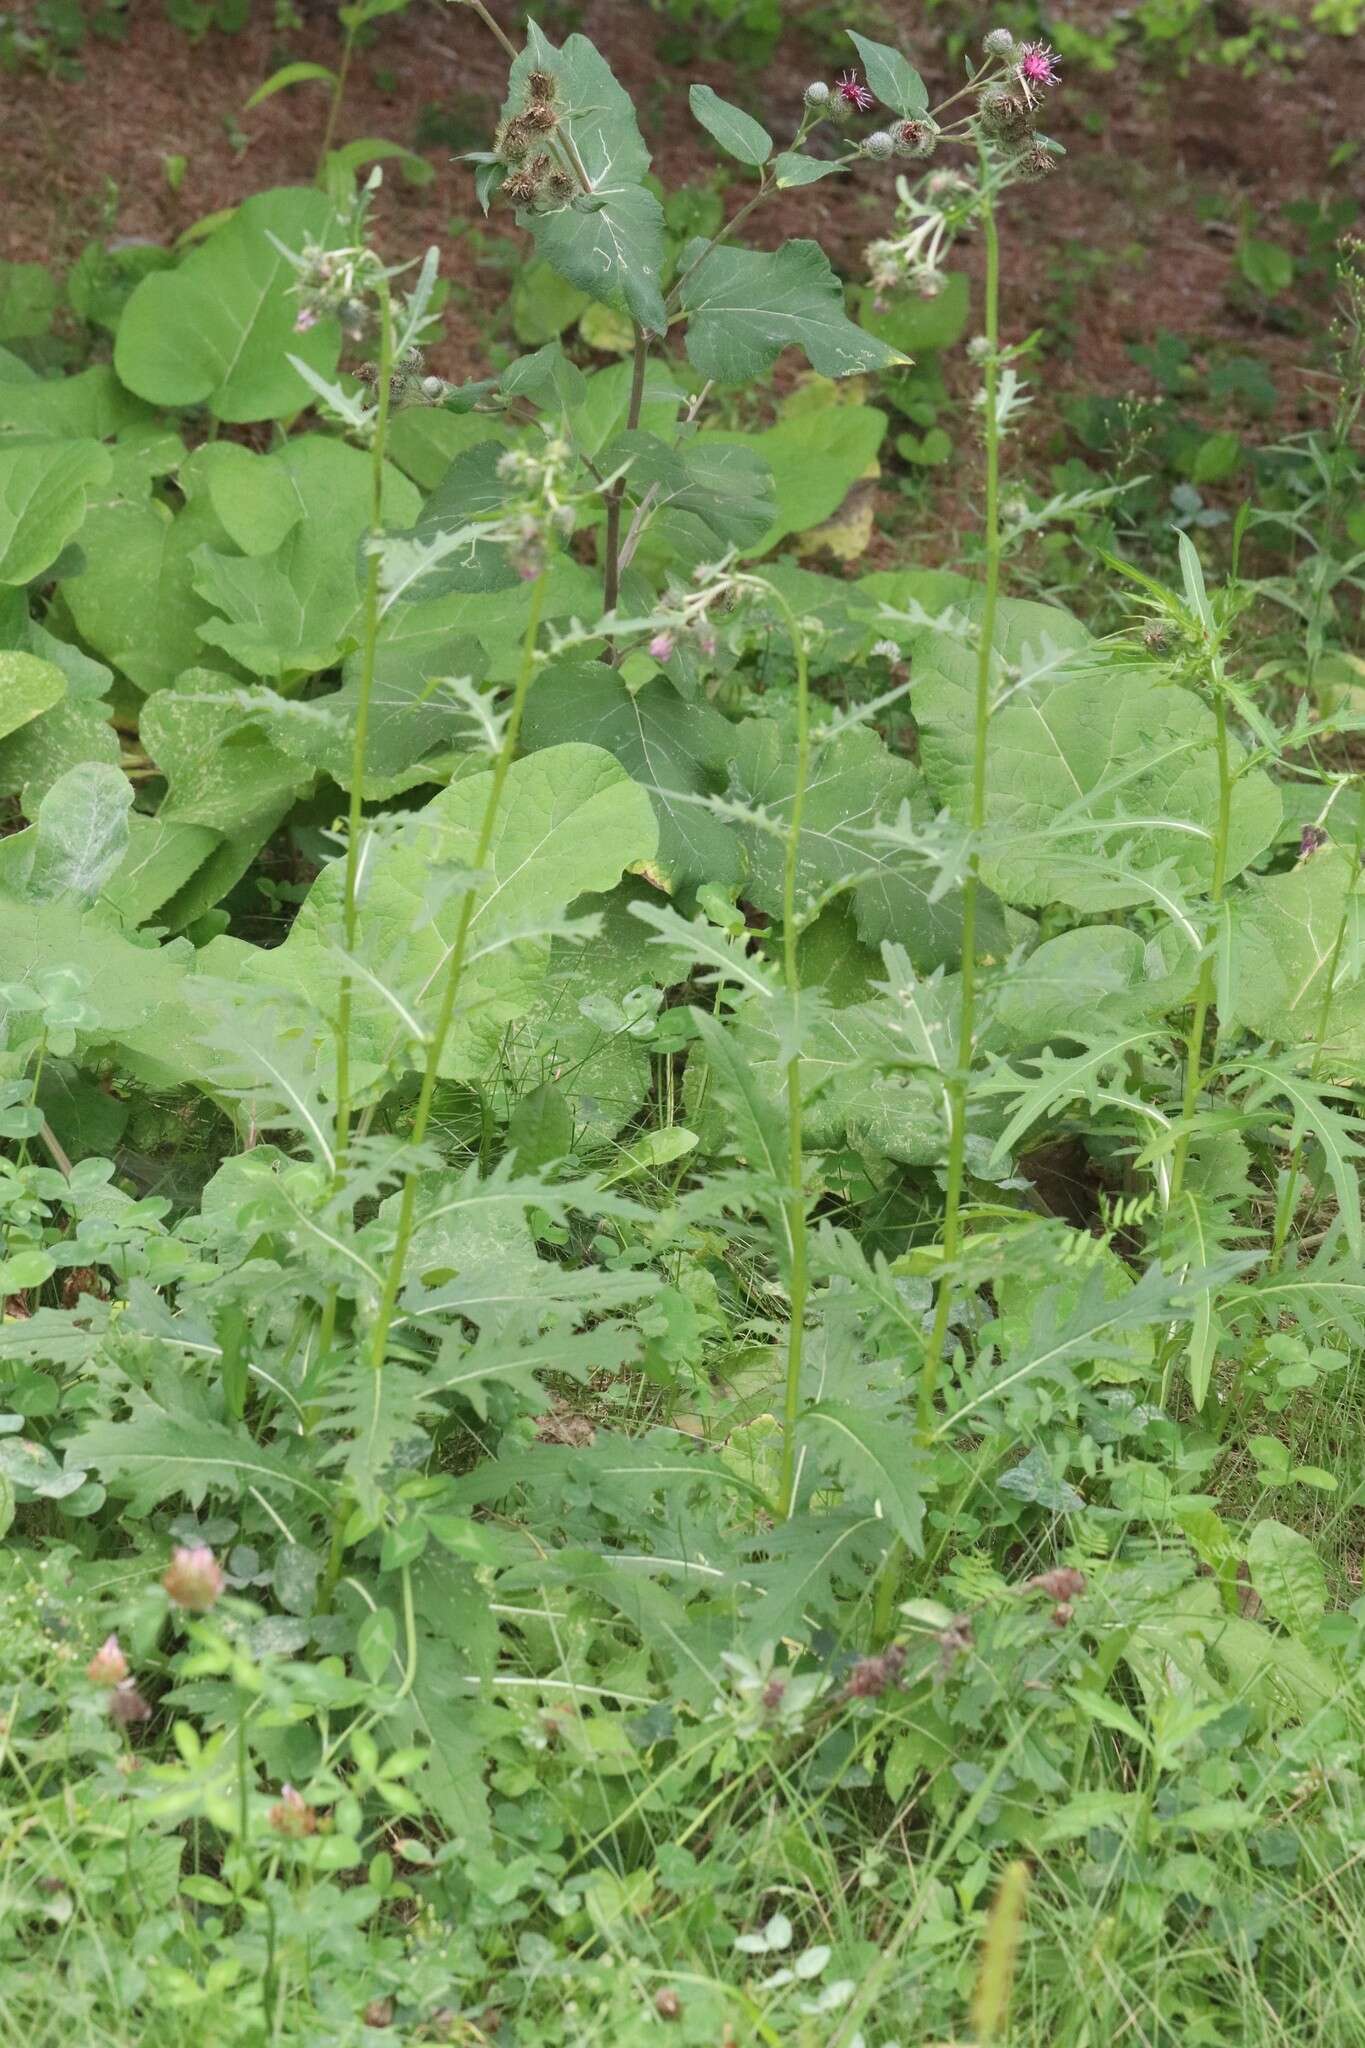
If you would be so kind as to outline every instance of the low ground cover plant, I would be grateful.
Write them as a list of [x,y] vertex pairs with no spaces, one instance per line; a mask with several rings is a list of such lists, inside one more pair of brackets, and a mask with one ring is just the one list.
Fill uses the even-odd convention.
[[[1343,251],[1332,428],[1275,453],[1268,496],[1237,513],[1216,575],[1190,519],[1150,574],[1105,520],[1123,481],[1021,500],[1009,475],[1036,340],[1001,332],[1011,210],[1065,163],[1045,124],[1060,68],[1049,45],[994,28],[937,105],[900,47],[853,32],[849,68],[810,84],[781,136],[704,84],[690,107],[733,173],[729,205],[705,223],[658,193],[630,99],[587,37],[513,39],[473,0],[507,55],[507,92],[465,174],[583,312],[589,367],[556,338],[457,385],[430,369],[442,252],[405,262],[375,246],[380,175],[324,144],[320,185],[265,191],[173,251],[144,247],[66,289],[99,346],[85,368],[39,374],[44,283],[11,274],[0,384],[0,837],[0,1646],[0,1932],[9,2020],[34,2042],[620,2041],[1346,2043],[1360,2038],[1361,1722],[1351,1474],[1365,1289],[1359,1180],[1365,1024],[1355,506],[1365,272]],[[896,316],[961,299],[953,251],[970,239],[985,273],[969,340],[981,485],[978,569],[818,574],[785,545],[844,516],[914,378]],[[748,247],[770,197],[832,182],[881,202],[854,305],[815,238]],[[1091,536],[1092,618],[1011,588],[1014,567],[1060,520]],[[1287,621],[1273,661],[1254,658],[1253,607]],[[726,407],[778,374],[765,425]]]

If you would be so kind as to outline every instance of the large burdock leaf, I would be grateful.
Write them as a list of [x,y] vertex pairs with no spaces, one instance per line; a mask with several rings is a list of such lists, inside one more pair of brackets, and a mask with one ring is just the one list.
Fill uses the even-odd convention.
[[[277,531],[291,503],[295,513],[273,551],[230,555],[209,544],[198,549],[193,557],[195,590],[223,616],[205,619],[198,628],[200,638],[220,648],[256,676],[276,680],[298,677],[333,665],[358,635],[361,600],[359,544],[369,522],[370,463],[367,454],[322,435],[297,438],[276,456],[254,458],[258,471],[230,475],[238,487],[265,474],[274,491],[268,521]],[[421,496],[407,478],[392,468],[385,473],[381,507],[386,521],[397,525],[416,518]],[[218,516],[222,505],[240,529],[241,505],[228,488],[230,473],[215,467],[208,471],[208,498]]]
[[898,351],[856,326],[845,313],[842,286],[817,242],[794,240],[775,253],[720,247],[709,250],[700,238],[689,244],[682,257],[682,302],[691,317],[685,341],[689,358],[702,375],[726,383],[745,382],[764,375],[786,346],[798,345],[819,373],[836,378],[902,364],[906,359]]
[[[649,796],[599,747],[571,744],[545,750],[514,765],[509,774],[470,929],[458,1008],[440,1069],[447,1078],[470,1078],[494,1064],[501,1035],[544,1000],[553,937],[571,903],[578,914],[592,908],[576,899],[614,888],[627,868],[653,858],[658,834]],[[354,981],[353,1042],[367,1083],[412,1062],[414,1022],[431,1025],[461,912],[464,878],[470,875],[492,777],[489,770],[454,783],[367,856],[357,953],[365,974]],[[233,941],[217,941],[205,951],[206,969],[300,996],[324,1060],[331,1060],[330,1026],[344,969],[340,949],[345,871],[340,860],[322,871],[282,947],[265,953]]]
[[[1206,889],[1211,881],[1218,795],[1214,713],[1191,692],[1159,681],[1150,665],[1107,665],[1075,618],[1057,608],[1009,599],[1001,605],[995,640],[995,699],[987,766],[987,822],[981,875],[1006,901],[1031,907],[1060,902],[1082,911],[1113,910],[1144,900],[1144,876],[1162,867],[1184,889]],[[916,643],[913,708],[921,730],[921,763],[935,797],[962,820],[969,814],[977,657],[971,641],[982,603],[976,597],[965,606],[966,635],[929,631]],[[1234,789],[1226,874],[1233,877],[1273,840],[1282,808],[1277,790],[1260,770],[1240,772],[1244,752],[1233,742]]]
[[1225,1001],[1225,1022],[1239,1024],[1262,1037],[1287,1046],[1315,1044],[1321,1032],[1326,1074],[1365,1071],[1365,896],[1356,862],[1347,848],[1324,849],[1292,871],[1257,881],[1230,908],[1230,995]]
[[198,630],[213,614],[194,588],[194,552],[205,543],[222,546],[226,536],[206,497],[200,497],[174,516],[156,501],[103,503],[92,511],[82,537],[84,568],[62,581],[62,591],[83,640],[145,692],[167,687],[181,671],[202,663],[206,651]]
[[308,402],[308,388],[287,360],[291,353],[325,376],[335,370],[340,344],[336,322],[328,317],[303,334],[294,331],[299,302],[291,292],[295,271],[270,237],[297,253],[309,239],[325,244],[339,236],[329,201],[319,191],[285,187],[254,196],[174,270],[148,275],[135,289],[120,321],[115,344],[115,368],[127,388],[156,405],[205,406],[221,421],[242,422],[285,417]]
[[49,439],[14,436],[0,440],[0,584],[19,585],[32,581],[54,562],[85,521],[90,491],[109,479],[112,464],[106,450],[95,440],[78,440],[55,443]]
[[50,709],[64,698],[67,687],[66,678],[54,664],[24,651],[0,651],[0,738],[10,734]]
[[592,43],[576,33],[558,51],[534,23],[528,23],[526,47],[511,68],[505,118],[523,106],[528,76],[538,69],[556,78],[561,132],[569,134],[591,189],[550,212],[523,212],[519,221],[531,231],[539,254],[563,277],[599,301],[626,311],[652,332],[662,333],[668,324],[659,284],[664,246],[664,222],[660,202],[644,183],[651,159],[639,132],[632,101]]
[[705,792],[721,786],[732,728],[709,704],[687,704],[667,680],[659,676],[632,692],[615,670],[597,661],[564,661],[548,666],[530,692],[523,729],[523,745],[530,752],[574,738],[605,748],[650,795],[659,821],[658,873],[671,890],[709,882],[724,887],[739,881],[744,866],[734,830],[705,807]]

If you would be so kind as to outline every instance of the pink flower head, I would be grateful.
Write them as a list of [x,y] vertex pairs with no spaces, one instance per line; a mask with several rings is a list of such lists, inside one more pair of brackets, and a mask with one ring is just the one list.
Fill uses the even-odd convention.
[[208,1545],[176,1548],[170,1567],[162,1577],[162,1585],[174,1604],[194,1613],[206,1612],[216,1604],[226,1585],[225,1574]]
[[302,1796],[292,1785],[286,1783],[282,1785],[280,1800],[270,1808],[268,1815],[269,1825],[278,1833],[290,1839],[302,1839],[315,1833],[317,1828],[317,1816]]
[[317,324],[320,316],[316,308],[308,307],[303,307],[297,315],[294,325],[294,332],[299,333],[307,332]]
[[875,97],[866,84],[861,81],[855,71],[848,71],[836,81],[835,91],[848,106],[862,113],[870,112],[877,104]]
[[92,1684],[103,1687],[117,1687],[128,1677],[129,1667],[116,1635],[110,1634],[91,1659],[86,1668],[86,1676]]
[[1047,43],[1030,43],[1020,44],[1017,70],[1019,78],[1028,93],[1044,92],[1059,82],[1059,72],[1055,54]]
[[675,650],[675,641],[673,635],[666,631],[661,631],[653,636],[648,645],[648,651],[655,662],[664,663],[670,659]]

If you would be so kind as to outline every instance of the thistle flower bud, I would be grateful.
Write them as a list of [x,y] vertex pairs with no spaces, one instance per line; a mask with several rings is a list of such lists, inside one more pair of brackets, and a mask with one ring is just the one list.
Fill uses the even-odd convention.
[[864,154],[878,160],[888,160],[896,151],[896,140],[890,131],[878,130],[868,135],[863,141],[861,146]]
[[654,2009],[660,2018],[667,2021],[674,2021],[681,2017],[683,2012],[682,2002],[677,1991],[668,1985],[657,1990],[654,1999]]
[[1306,824],[1301,831],[1299,853],[1300,860],[1306,860],[1327,844],[1329,835],[1324,828],[1315,824]]
[[653,636],[648,644],[648,652],[656,662],[665,663],[671,658],[675,650],[676,643],[673,635],[667,631],[661,631]]
[[129,1676],[129,1667],[116,1635],[110,1634],[91,1659],[86,1668],[86,1676],[92,1684],[103,1687],[117,1687]]
[[813,81],[806,87],[803,95],[805,106],[816,109],[827,109],[831,96],[829,85],[822,81]]
[[161,1582],[173,1603],[188,1611],[196,1613],[207,1612],[215,1605],[225,1588],[226,1578],[211,1549],[205,1545],[190,1547],[178,1547]]
[[561,205],[566,203],[575,195],[575,182],[572,176],[563,166],[555,165],[551,170],[546,181],[545,192],[546,197]]
[[524,161],[530,152],[534,139],[526,116],[516,116],[505,123],[496,136],[494,146],[496,154],[508,165],[514,166]]
[[983,40],[983,50],[987,56],[1008,61],[1015,56],[1016,45],[1014,36],[1010,30],[1000,26],[990,31]]
[[532,101],[543,102],[553,102],[557,94],[558,86],[554,74],[538,69],[530,73],[526,82],[528,96]]
[[896,153],[904,157],[923,159],[933,155],[938,143],[938,130],[933,122],[922,119],[907,119],[897,124],[892,132]]
[[845,1686],[845,1697],[850,1698],[875,1698],[899,1684],[907,1658],[906,1648],[899,1644],[891,1644],[882,1654],[863,1657],[854,1664]]
[[537,134],[543,135],[552,133],[559,127],[559,115],[552,104],[537,101],[532,103],[525,109],[520,118],[525,127]]
[[1032,120],[1029,108],[1020,94],[1001,84],[984,89],[978,103],[978,116],[989,133],[1008,141],[1021,140],[1031,132]]

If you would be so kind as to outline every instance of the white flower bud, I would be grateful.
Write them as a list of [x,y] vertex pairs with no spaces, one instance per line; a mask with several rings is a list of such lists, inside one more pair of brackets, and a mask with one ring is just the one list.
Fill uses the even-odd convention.
[[820,81],[813,81],[805,89],[804,98],[805,104],[810,107],[824,107],[830,99],[830,89],[827,83]]
[[1014,54],[1016,46],[1014,37],[1010,30],[1002,27],[991,30],[984,39],[983,46],[985,53],[989,56],[1009,60]]
[[862,143],[863,153],[878,160],[887,160],[894,154],[896,146],[894,137],[889,131],[879,130],[867,136]]

